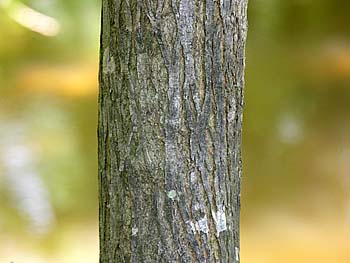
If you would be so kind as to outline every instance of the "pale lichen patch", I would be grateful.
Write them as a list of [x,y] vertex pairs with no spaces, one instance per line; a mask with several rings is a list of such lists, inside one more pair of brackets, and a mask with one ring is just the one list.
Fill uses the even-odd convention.
[[196,211],[200,209],[201,207],[199,203],[195,203],[194,206],[194,210],[196,210]]
[[195,232],[196,232],[196,228],[195,224],[191,221],[187,221],[187,222],[190,226],[192,231]]
[[138,232],[138,228],[137,227],[133,227],[132,230],[132,236],[136,236]]
[[197,230],[207,234],[209,233],[209,230],[207,218],[205,215],[202,219],[198,220],[198,223],[197,221],[196,226]]
[[204,217],[194,223],[191,221],[187,221],[186,223],[190,225],[191,230],[195,233],[196,231],[206,233],[204,234],[208,234],[209,232],[208,221],[206,216],[204,216]]
[[168,195],[169,198],[173,200],[177,197],[177,192],[174,190],[170,190],[167,195]]
[[217,235],[219,235],[221,231],[222,232],[227,230],[226,217],[224,206],[220,205],[215,217],[214,216],[217,230]]
[[235,247],[235,258],[238,263],[240,258],[239,255],[239,248],[237,247]]

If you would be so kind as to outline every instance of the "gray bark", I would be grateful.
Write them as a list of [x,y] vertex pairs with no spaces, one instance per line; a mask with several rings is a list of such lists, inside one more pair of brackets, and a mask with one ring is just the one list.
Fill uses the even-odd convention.
[[241,158],[241,137],[245,56],[244,52],[247,30],[247,0],[103,0],[100,63],[99,121],[98,126],[99,176],[100,262],[239,262],[239,233]]

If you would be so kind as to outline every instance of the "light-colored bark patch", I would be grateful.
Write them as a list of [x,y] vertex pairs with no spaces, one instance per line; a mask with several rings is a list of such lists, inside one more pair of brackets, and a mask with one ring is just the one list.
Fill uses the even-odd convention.
[[206,216],[204,216],[204,217],[194,223],[191,221],[186,222],[190,225],[192,231],[194,232],[198,231],[199,232],[204,232],[202,233],[208,234],[209,232],[208,221]]
[[132,236],[136,236],[138,232],[138,228],[137,227],[133,227],[132,230]]
[[217,235],[219,235],[221,231],[222,232],[227,230],[226,220],[226,216],[224,207],[220,206],[216,214],[216,221]]
[[240,259],[239,254],[239,248],[237,247],[235,247],[235,258],[238,263]]
[[108,46],[104,51],[103,58],[103,73],[106,74],[112,73],[115,72],[115,64],[114,57],[110,55],[110,50]]

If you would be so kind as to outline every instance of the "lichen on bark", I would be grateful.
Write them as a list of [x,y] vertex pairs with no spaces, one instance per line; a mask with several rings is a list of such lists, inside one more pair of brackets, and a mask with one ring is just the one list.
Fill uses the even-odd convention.
[[244,53],[247,30],[247,0],[103,0],[101,38],[98,139],[99,181],[100,262],[239,262],[239,226],[241,165],[241,139],[245,57]]

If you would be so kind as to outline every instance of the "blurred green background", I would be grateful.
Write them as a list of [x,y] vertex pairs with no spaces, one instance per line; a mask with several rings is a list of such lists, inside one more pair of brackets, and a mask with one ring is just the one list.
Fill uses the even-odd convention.
[[[350,263],[350,38],[350,2],[343,0],[249,0],[249,29],[247,47],[244,134],[243,142],[244,172],[242,194],[242,263],[327,262]],[[98,50],[100,17],[100,2],[91,0],[0,0],[0,258],[0,262],[62,262],[67,263],[98,262],[97,158],[96,147]]]

